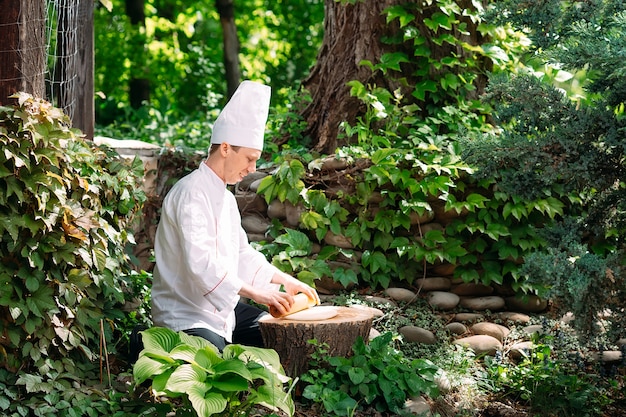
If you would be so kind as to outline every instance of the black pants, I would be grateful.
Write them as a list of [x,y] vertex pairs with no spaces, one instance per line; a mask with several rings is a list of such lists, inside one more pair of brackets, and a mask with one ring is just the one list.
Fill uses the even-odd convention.
[[[256,307],[240,301],[235,308],[236,324],[233,333],[233,343],[249,346],[264,347],[262,337],[259,326],[258,321],[263,315],[268,313]],[[187,334],[204,338],[216,346],[221,353],[228,342],[223,337],[208,329],[204,328],[194,328],[184,330]]]
[[[258,321],[267,312],[251,305],[241,302],[235,307],[236,323],[233,333],[233,343],[251,346],[264,347]],[[142,325],[138,325],[132,331],[130,336],[129,359],[130,364],[134,364],[143,348],[140,332],[148,328]],[[184,331],[188,334],[201,337],[214,344],[221,353],[226,345],[226,340],[217,334],[205,328],[192,328]]]

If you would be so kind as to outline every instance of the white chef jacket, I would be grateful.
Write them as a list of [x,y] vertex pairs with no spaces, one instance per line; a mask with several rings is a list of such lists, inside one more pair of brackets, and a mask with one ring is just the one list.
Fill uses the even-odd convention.
[[215,172],[204,163],[198,168],[177,182],[163,200],[161,216],[155,239],[155,251],[156,265],[153,273],[152,300],[152,317],[154,325],[178,331],[193,328],[208,328],[231,342],[235,319],[234,309],[240,298],[238,293],[244,281],[258,288],[278,290],[279,286],[270,283],[272,276],[279,270],[268,262],[263,255],[250,246],[241,224],[241,218],[235,198]]

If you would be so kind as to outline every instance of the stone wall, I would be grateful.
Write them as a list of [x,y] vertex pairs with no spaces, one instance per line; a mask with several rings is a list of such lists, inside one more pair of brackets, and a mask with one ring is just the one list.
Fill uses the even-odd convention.
[[[522,296],[506,286],[494,284],[489,286],[479,283],[467,283],[453,277],[454,265],[438,264],[427,269],[426,273],[420,270],[412,286],[391,286],[377,296],[370,295],[361,297],[366,301],[377,302],[383,309],[371,309],[374,316],[388,314],[383,306],[389,305],[389,311],[396,311],[396,305],[411,303],[419,298],[445,320],[447,332],[454,342],[472,348],[477,354],[492,354],[503,349],[506,342],[510,343],[506,349],[514,354],[521,354],[532,346],[528,340],[533,333],[543,331],[540,325],[531,324],[531,317],[547,313],[550,303],[535,296]],[[132,158],[138,156],[143,160],[146,173],[144,188],[148,197],[144,210],[142,224],[137,226],[135,255],[139,261],[139,268],[148,271],[152,270],[151,255],[161,201],[176,180],[197,167],[204,159],[205,155],[199,153],[192,155],[173,150],[164,150],[157,146],[137,141],[117,140],[106,138],[96,138],[94,142],[112,147],[125,157]],[[291,228],[298,229],[303,208],[273,200],[269,205],[257,192],[260,181],[269,173],[260,171],[248,176],[233,189],[242,217],[242,225],[246,231],[250,241],[269,240],[266,231],[274,219]],[[411,218],[412,226],[421,233],[435,229],[443,230],[445,225],[461,214],[443,211],[443,205],[433,204],[433,212]],[[439,341],[432,329],[408,325],[398,330],[409,343],[435,343]],[[354,267],[359,258],[359,253],[346,238],[329,233],[316,248],[318,252],[324,244],[356,250],[354,260],[342,259],[333,262],[336,267]],[[334,293],[346,289],[327,277],[316,285],[326,304],[333,304]],[[330,157],[322,165],[326,178],[339,177],[349,167],[342,161]],[[619,351],[598,352],[598,360],[609,361],[622,359]],[[524,338],[514,341],[509,338],[510,328],[522,325]],[[558,322],[566,325],[573,317],[566,315]],[[626,345],[626,338],[615,342],[620,346]]]

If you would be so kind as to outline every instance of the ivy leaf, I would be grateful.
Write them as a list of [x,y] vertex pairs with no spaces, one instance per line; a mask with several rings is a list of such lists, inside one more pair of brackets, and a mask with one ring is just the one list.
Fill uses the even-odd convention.
[[379,185],[382,185],[390,181],[391,177],[389,171],[385,169],[378,165],[375,165],[368,168],[367,171],[371,174],[374,179],[376,179]]
[[262,179],[258,186],[257,193],[265,196],[265,200],[267,204],[270,204],[272,200],[276,197],[276,184],[273,176],[269,175]]
[[23,374],[17,379],[16,384],[25,386],[28,393],[39,392],[44,392],[49,393],[52,388],[49,383],[43,382],[43,378],[39,375],[27,374]]
[[497,241],[501,236],[510,236],[510,233],[506,225],[494,223],[487,224],[485,232],[490,238]]
[[373,252],[367,251],[363,253],[362,262],[364,267],[368,267],[372,273],[374,273],[383,268],[387,267],[387,258],[382,252],[376,251]]
[[31,311],[38,317],[43,317],[46,312],[57,309],[54,299],[54,294],[53,289],[47,286],[41,286],[37,291],[33,292],[31,296],[26,298],[26,303]]
[[352,284],[358,284],[358,278],[355,271],[351,269],[339,268],[333,272],[333,280],[340,282],[343,286],[347,287]]
[[375,165],[377,165],[389,158],[388,163],[390,163],[395,164],[395,160],[394,160],[388,157],[395,154],[398,152],[397,149],[390,148],[386,148],[384,149],[380,149],[375,152],[374,153],[371,157],[372,163]]
[[99,271],[104,271],[106,268],[107,256],[107,252],[104,250],[100,248],[94,248],[92,251],[93,258],[96,262],[95,263],[96,269]]
[[25,201],[23,192],[24,186],[15,176],[5,178],[6,186],[7,190],[6,191],[6,198],[10,197],[11,195],[15,195],[21,202]]
[[435,81],[428,79],[418,83],[415,88],[412,94],[415,98],[422,101],[425,100],[426,95],[427,91],[432,93],[437,92],[438,85]]
[[299,231],[292,229],[286,229],[284,234],[279,236],[275,239],[275,243],[278,243],[288,245],[288,248],[286,250],[288,255],[293,257],[296,256],[305,256],[309,254],[312,249],[312,244],[307,235]]
[[484,208],[485,206],[485,202],[489,201],[490,200],[486,197],[480,194],[476,193],[471,193],[471,194],[467,196],[466,200],[470,205],[469,209],[472,211],[476,208]]
[[406,54],[398,52],[393,53],[387,53],[383,54],[380,58],[381,63],[377,66],[386,74],[386,69],[391,69],[400,72],[401,70],[400,63],[408,63],[410,62]]
[[387,14],[387,23],[389,23],[398,18],[400,24],[400,28],[402,28],[411,22],[415,19],[415,15],[408,12],[404,6],[398,5],[387,8],[384,12]]

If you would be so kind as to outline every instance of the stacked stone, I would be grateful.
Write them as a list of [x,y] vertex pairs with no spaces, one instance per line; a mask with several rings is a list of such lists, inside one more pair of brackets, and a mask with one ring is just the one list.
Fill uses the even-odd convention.
[[[416,280],[415,285],[416,291],[403,288],[388,288],[385,292],[388,301],[411,302],[422,296],[433,309],[446,318],[446,329],[455,343],[470,348],[478,355],[492,355],[502,350],[512,325],[523,326],[522,332],[529,339],[534,332],[541,331],[541,326],[529,325],[531,314],[542,313],[548,308],[548,302],[533,295],[521,296],[505,286],[494,284],[468,283],[452,278],[455,266],[448,264],[438,264],[427,270],[432,275]],[[268,174],[261,171],[249,175],[235,187],[235,194],[242,217],[242,223],[250,241],[268,240],[266,233],[273,219],[279,220],[287,227],[297,229],[300,224],[300,217],[305,208],[287,202],[273,201],[268,204],[257,192],[260,183]],[[450,221],[466,214],[445,210],[442,201],[429,201],[433,210],[420,216],[415,213],[411,216],[412,230],[422,234],[432,230],[443,230]],[[360,254],[346,237],[328,232],[322,244],[356,251],[352,259],[340,259],[328,262],[331,268],[355,268],[354,262],[360,260]],[[437,342],[437,338],[431,330],[413,326],[404,326],[398,330],[408,342],[431,344]],[[317,165],[322,172],[326,172],[328,178],[339,178],[348,166],[344,161],[333,158],[327,158]],[[346,288],[337,283],[330,277],[324,277],[316,282],[316,287],[321,294],[331,295]],[[506,347],[513,357],[521,356],[522,352],[531,348],[530,342],[525,340]],[[621,360],[621,351],[598,353],[598,360]],[[374,194],[369,202],[375,212],[375,205],[382,200],[379,195]],[[322,249],[319,244],[314,252]],[[375,314],[384,314],[375,310]]]
[[[506,350],[513,359],[519,359],[530,351],[534,345],[530,340],[534,334],[546,332],[542,325],[530,324],[532,315],[547,313],[548,302],[532,294],[523,297],[513,296],[504,297],[492,294],[488,287],[481,284],[471,284],[461,283],[450,287],[448,291],[444,291],[440,284],[446,280],[441,277],[424,279],[430,283],[439,283],[433,287],[426,284],[417,292],[404,288],[389,288],[384,292],[389,301],[409,303],[415,301],[419,297],[423,297],[434,311],[438,311],[446,323],[445,328],[454,343],[471,349],[478,355],[487,355],[492,356],[499,352]],[[439,341],[432,330],[409,324],[398,329],[405,341],[413,343],[433,344]],[[599,352],[594,352],[588,359],[605,363],[622,361],[622,350],[610,350]],[[517,340],[507,340],[513,326],[520,327],[521,331]],[[569,313],[561,318],[560,322],[567,325],[574,317]],[[626,339],[621,339],[615,342],[622,349],[626,344]],[[382,310],[374,314],[383,315]],[[432,288],[432,292],[425,289]]]
[[[420,294],[428,303],[433,310],[440,312],[447,323],[445,328],[457,344],[470,348],[477,354],[494,355],[496,351],[502,351],[504,342],[511,330],[506,326],[495,322],[519,325],[528,325],[532,318],[526,313],[538,313],[547,309],[547,302],[535,296],[520,298],[514,296],[504,297],[500,295],[493,295],[494,288],[483,284],[461,283],[454,284],[455,280],[443,277],[421,279]],[[408,342],[430,344],[437,343],[437,338],[431,330],[413,326],[404,326],[398,330]],[[403,288],[388,288],[384,293],[392,300],[403,302],[415,300],[417,292]],[[513,353],[528,346],[524,345],[510,347]]]

